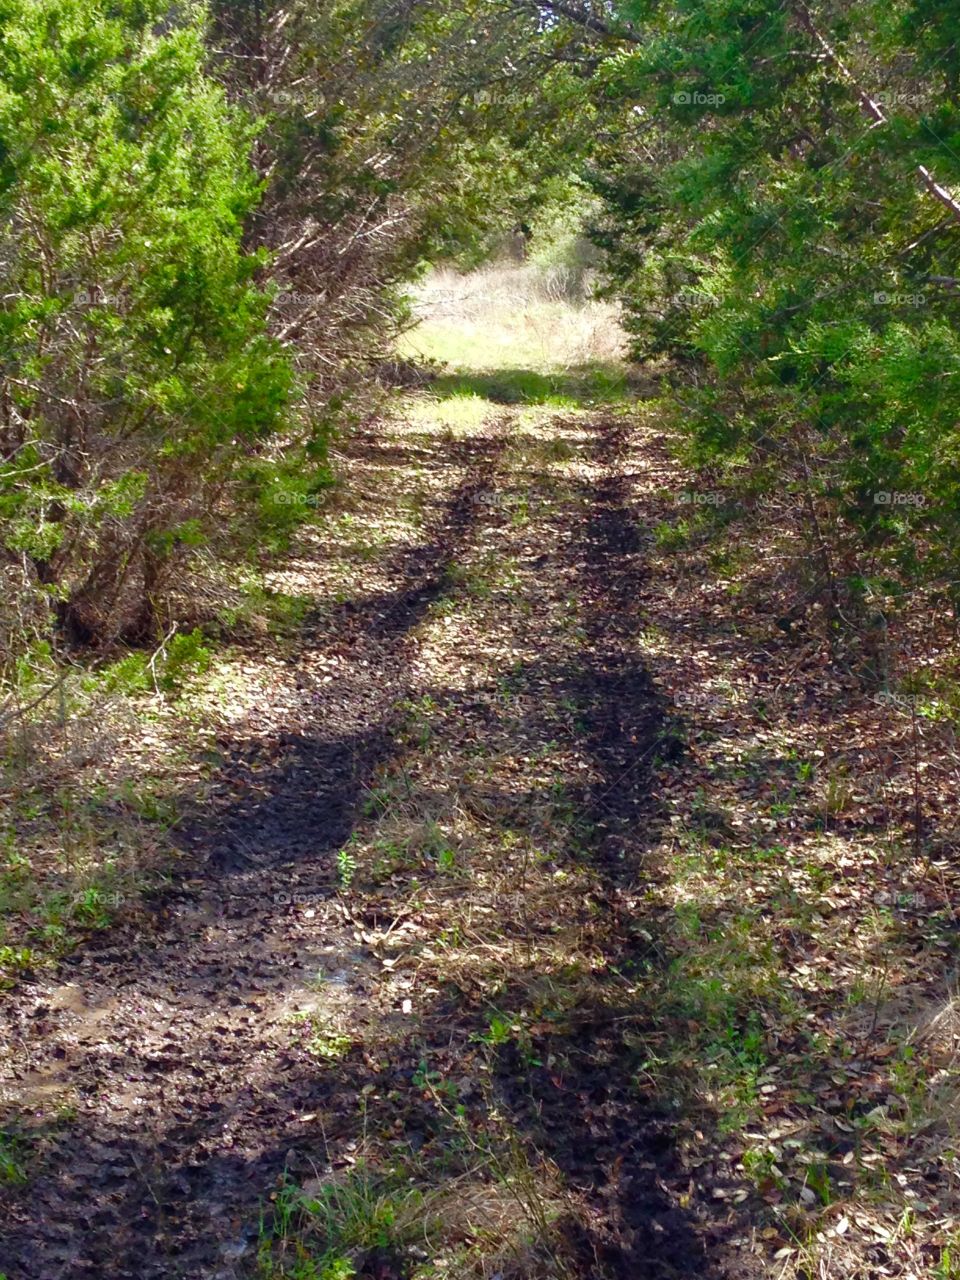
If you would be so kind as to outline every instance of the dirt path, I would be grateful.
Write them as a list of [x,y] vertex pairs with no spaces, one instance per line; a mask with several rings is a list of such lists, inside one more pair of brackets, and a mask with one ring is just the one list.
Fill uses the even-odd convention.
[[[255,1270],[260,1208],[283,1177],[320,1186],[365,1164],[404,1169],[438,1196],[452,1190],[465,1219],[424,1249],[370,1241],[351,1252],[360,1276],[481,1275],[628,1277],[751,1275],[746,1255],[726,1254],[733,1223],[691,1205],[680,1123],[653,1108],[635,1081],[643,1052],[616,1001],[629,976],[659,959],[642,919],[656,869],[645,859],[658,815],[651,770],[679,750],[634,642],[643,619],[645,496],[662,461],[620,416],[598,411],[533,415],[498,407],[475,429],[393,433],[388,425],[355,440],[389,505],[409,490],[413,474],[430,477],[416,545],[387,548],[369,568],[374,588],[330,606],[318,588],[318,610],[265,706],[221,750],[225,759],[211,804],[181,825],[184,861],[169,892],[3,1003],[2,1101],[34,1116],[38,1156],[28,1185],[5,1191],[0,1269],[11,1280],[178,1280],[288,1273]],[[506,1213],[493,1192],[529,1177],[531,1189]],[[470,1251],[498,1223],[492,1263]],[[69,1095],[72,1109],[51,1120],[50,1104]],[[275,1246],[291,1244],[274,1226]]]

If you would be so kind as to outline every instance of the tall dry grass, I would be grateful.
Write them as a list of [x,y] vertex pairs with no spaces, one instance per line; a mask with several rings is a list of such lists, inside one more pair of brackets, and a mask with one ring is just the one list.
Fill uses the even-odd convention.
[[404,337],[402,351],[412,358],[433,359],[457,368],[483,369],[530,368],[545,372],[560,371],[583,365],[620,363],[625,341],[617,305],[591,297],[590,277],[567,267],[542,268],[530,263],[496,263],[465,275],[448,268],[434,270],[412,291],[412,312],[417,323]]

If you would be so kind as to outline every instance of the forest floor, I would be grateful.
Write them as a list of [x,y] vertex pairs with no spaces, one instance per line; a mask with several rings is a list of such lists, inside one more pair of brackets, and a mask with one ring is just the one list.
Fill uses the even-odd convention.
[[[959,1276],[956,1110],[960,1005],[951,979],[960,919],[953,835],[958,796],[944,722],[867,693],[808,630],[780,627],[768,604],[789,548],[691,533],[697,488],[674,460],[653,385],[632,385],[609,349],[609,316],[558,302],[523,310],[523,334],[435,298],[419,340],[452,368],[340,443],[342,484],[272,584],[309,605],[302,626],[284,636],[259,635],[218,658],[219,719],[201,701],[203,773],[180,771],[169,873],[58,962],[19,973],[0,1004],[0,1272],[11,1280],[455,1279],[738,1280],[761,1276]],[[910,836],[919,796],[927,817],[922,848]]]

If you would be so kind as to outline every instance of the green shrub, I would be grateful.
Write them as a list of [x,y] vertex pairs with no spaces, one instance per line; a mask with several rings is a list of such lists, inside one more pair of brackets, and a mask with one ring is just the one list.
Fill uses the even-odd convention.
[[291,379],[287,358],[266,335],[267,294],[253,280],[262,258],[245,253],[240,237],[260,193],[249,160],[252,130],[205,73],[204,10],[195,4],[179,10],[175,21],[163,0],[3,0],[0,82],[0,237],[17,242],[18,252],[0,256],[0,281],[6,301],[0,316],[0,363],[5,385],[0,427],[0,558],[21,566],[21,592],[55,615],[70,638],[87,643],[122,635],[138,641],[156,634],[158,602],[171,572],[218,524],[218,509],[238,467],[283,420]]
[[186,680],[204,673],[209,668],[212,657],[210,648],[203,643],[203,636],[199,629],[195,629],[189,633],[179,633],[170,640],[165,649],[160,668],[158,683],[161,689],[172,692],[180,689]]

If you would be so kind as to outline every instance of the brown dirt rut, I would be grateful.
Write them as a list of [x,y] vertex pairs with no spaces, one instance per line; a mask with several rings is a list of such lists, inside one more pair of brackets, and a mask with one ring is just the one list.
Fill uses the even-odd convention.
[[[156,898],[150,909],[105,933],[65,960],[55,978],[26,984],[3,1004],[3,1038],[10,1049],[0,1077],[0,1103],[26,1109],[67,1089],[81,1100],[77,1121],[46,1133],[43,1165],[25,1189],[4,1194],[0,1268],[13,1280],[196,1280],[237,1275],[250,1261],[261,1201],[284,1166],[295,1168],[304,1115],[331,1099],[311,1060],[288,1049],[290,996],[320,970],[362,1002],[365,977],[355,960],[352,930],[337,909],[335,853],[348,836],[368,780],[392,748],[391,724],[416,642],[411,634],[431,603],[449,589],[445,568],[470,536],[481,496],[489,489],[504,436],[495,428],[488,437],[450,444],[444,463],[461,478],[427,526],[425,539],[390,565],[391,590],[340,607],[308,636],[293,666],[301,702],[282,730],[251,747],[219,743],[228,760],[220,773],[214,811],[189,815],[181,836],[187,856],[172,889]],[[325,685],[315,660],[329,643],[344,657],[336,683]],[[293,902],[316,901],[309,933]]]

